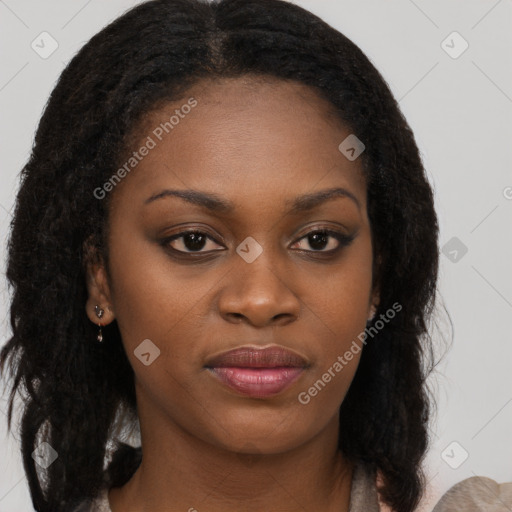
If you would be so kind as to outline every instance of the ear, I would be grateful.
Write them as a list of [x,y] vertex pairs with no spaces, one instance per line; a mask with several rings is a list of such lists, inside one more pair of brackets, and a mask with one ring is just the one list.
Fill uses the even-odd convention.
[[[115,318],[115,316],[112,304],[110,287],[108,282],[107,273],[105,266],[97,245],[93,244],[92,239],[88,239],[84,244],[84,261],[86,284],[88,294],[88,298],[86,304],[86,313],[88,317],[94,324],[104,326],[110,324]],[[103,312],[101,318],[97,315],[97,305]]]
[[371,321],[374,317],[380,301],[380,295],[378,287],[373,290],[373,291],[370,299],[368,313],[368,321]]

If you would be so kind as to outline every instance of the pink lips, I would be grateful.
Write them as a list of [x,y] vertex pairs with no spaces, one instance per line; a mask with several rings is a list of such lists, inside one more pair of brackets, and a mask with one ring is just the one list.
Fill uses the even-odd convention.
[[262,349],[250,347],[240,348],[223,353],[209,361],[206,367],[223,383],[237,392],[256,398],[262,398],[276,395],[284,390],[296,380],[308,365],[305,359],[293,352],[277,346]]

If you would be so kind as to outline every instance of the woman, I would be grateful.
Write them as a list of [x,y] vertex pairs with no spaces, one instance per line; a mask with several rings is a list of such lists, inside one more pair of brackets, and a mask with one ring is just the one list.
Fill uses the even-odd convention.
[[[431,192],[413,135],[385,81],[355,44],[306,10],[278,0],[224,0],[214,4],[193,0],[158,0],[140,4],[91,39],[65,69],[43,114],[30,159],[23,170],[10,239],[7,276],[13,288],[11,319],[13,335],[1,352],[1,367],[9,366],[14,374],[9,413],[10,428],[13,394],[25,385],[27,398],[21,430],[23,459],[34,507],[39,511],[231,510],[413,511],[426,487],[421,465],[428,445],[427,427],[431,403],[425,381],[433,365],[427,324],[434,308],[438,267],[438,226]],[[141,447],[122,442],[120,431],[140,423]],[[461,483],[464,495],[470,494],[474,481]],[[452,510],[447,497],[436,510]]]

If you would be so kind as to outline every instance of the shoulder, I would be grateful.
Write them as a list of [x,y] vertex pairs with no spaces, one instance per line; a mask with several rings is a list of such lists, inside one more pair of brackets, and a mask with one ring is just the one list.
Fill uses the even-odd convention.
[[433,510],[433,512],[458,512],[462,510],[472,511],[505,512],[512,510],[512,482],[498,484],[494,479],[478,476],[474,476],[461,481],[450,488],[442,497]]
[[[512,512],[512,482],[503,483],[499,483],[489,477],[475,476],[461,481],[454,485],[442,496],[433,509],[429,508],[433,512]],[[379,512],[393,512],[391,509],[379,500]],[[380,487],[382,483],[382,477],[379,471],[377,474],[377,483]]]

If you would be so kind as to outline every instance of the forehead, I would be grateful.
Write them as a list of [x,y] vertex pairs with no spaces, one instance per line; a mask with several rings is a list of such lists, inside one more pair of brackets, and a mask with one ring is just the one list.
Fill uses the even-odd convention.
[[203,189],[242,203],[255,194],[269,194],[282,197],[303,194],[322,188],[341,186],[351,190],[365,207],[366,192],[361,160],[349,161],[337,147],[352,132],[339,119],[330,103],[319,95],[315,90],[303,84],[269,77],[245,77],[201,81],[190,88],[179,100],[163,103],[144,116],[138,127],[136,142],[130,146],[127,156],[145,146],[151,147],[119,188],[128,188],[131,195],[150,197],[164,187]]

